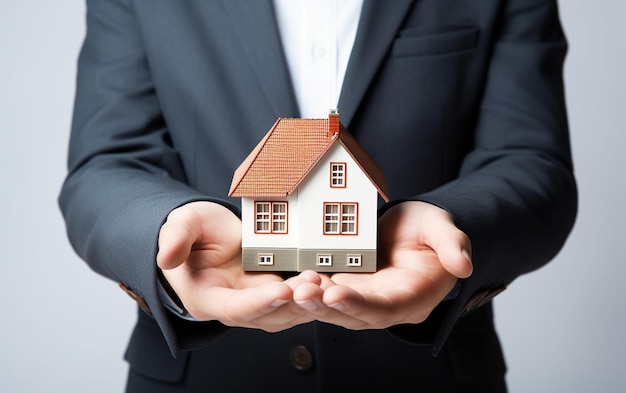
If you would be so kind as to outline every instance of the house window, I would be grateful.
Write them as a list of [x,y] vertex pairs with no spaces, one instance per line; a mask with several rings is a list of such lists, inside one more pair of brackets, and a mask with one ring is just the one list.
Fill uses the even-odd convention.
[[342,204],[341,207],[342,211],[341,222],[342,227],[341,232],[343,234],[356,234],[356,204]]
[[329,203],[325,205],[324,228],[324,234],[339,234],[339,208],[340,204]]
[[255,205],[256,214],[255,219],[255,232],[260,233],[270,233],[270,217],[269,210],[270,212],[271,203],[267,202],[257,202]]
[[287,233],[287,202],[255,202],[255,233]]
[[321,266],[328,267],[332,266],[332,255],[328,254],[318,254],[317,257],[317,266]]
[[331,187],[336,188],[342,188],[346,187],[346,163],[338,163],[334,162],[330,164],[331,170],[330,179],[330,183]]
[[347,266],[352,267],[360,267],[362,264],[362,256],[359,254],[348,254],[347,257]]
[[274,263],[274,255],[272,254],[258,254],[258,264],[264,266],[272,266]]
[[287,203],[272,203],[272,233],[287,233]]
[[355,203],[324,203],[324,234],[333,235],[331,234],[344,235],[357,235],[358,219],[358,205]]

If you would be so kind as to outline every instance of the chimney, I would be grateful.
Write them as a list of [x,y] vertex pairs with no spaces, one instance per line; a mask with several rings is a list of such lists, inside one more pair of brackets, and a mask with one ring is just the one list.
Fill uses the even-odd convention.
[[334,136],[334,135],[339,133],[340,130],[339,113],[338,109],[331,109],[329,112],[329,125],[328,132],[327,136],[330,137]]

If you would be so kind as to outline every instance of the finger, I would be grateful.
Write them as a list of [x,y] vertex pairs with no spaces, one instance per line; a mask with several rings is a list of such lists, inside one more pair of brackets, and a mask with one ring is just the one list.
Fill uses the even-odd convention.
[[397,322],[393,319],[396,314],[397,307],[393,306],[388,300],[381,296],[360,293],[347,286],[337,285],[324,292],[323,301],[325,308],[321,308],[317,311],[318,319],[328,323],[331,323],[355,330],[368,329],[376,329],[389,327]]
[[294,288],[293,297],[294,302],[300,307],[308,312],[314,312],[318,311],[325,306],[322,299],[324,291],[318,284],[310,282],[304,282]]
[[387,315],[392,315],[397,306],[393,304],[384,296],[360,292],[350,287],[341,285],[337,285],[325,291],[323,301],[329,307],[340,312],[365,321],[372,322],[377,322],[386,318]]
[[319,286],[311,284],[303,284],[294,290],[294,302],[295,306],[300,308],[310,320],[315,320],[340,326],[351,329],[358,330],[372,327],[369,323],[354,317],[340,310],[335,309],[325,304],[323,299],[326,292]]
[[[382,328],[401,323],[421,323],[426,319],[432,310],[450,291],[457,279],[451,275],[442,267],[433,251],[429,251],[427,257],[422,256],[422,264],[411,263],[401,264],[394,261],[393,265],[405,265],[401,267],[388,267],[371,275],[341,274],[333,276],[333,280],[337,285],[326,290],[323,300],[326,305],[346,315],[359,320],[373,328]],[[414,260],[415,256],[408,255],[409,260]],[[395,256],[402,258],[401,254]]]
[[322,282],[322,278],[320,274],[313,271],[310,270],[299,273],[297,276],[291,277],[284,282],[293,289],[304,283],[311,283],[319,286]]
[[293,291],[293,299],[296,305],[309,312],[316,311],[322,307],[325,307],[322,301],[322,297],[325,289],[332,285],[334,285],[328,276],[312,271],[305,271],[296,276],[289,279],[284,282],[291,287]]
[[231,211],[218,204],[210,202],[192,202],[171,211],[159,234],[159,252],[157,256],[157,262],[162,269],[171,269],[178,266],[186,260],[192,251],[210,251],[203,254],[202,263],[211,266],[221,265],[241,253],[241,222]]
[[354,329],[366,328],[366,323],[352,317],[332,308],[325,304],[323,299],[329,287],[336,286],[327,275],[323,275],[313,272],[304,272],[293,290],[293,298],[295,306],[301,308],[311,320],[316,320]]
[[328,275],[319,273],[312,271],[304,271],[299,276],[292,278],[293,282],[288,283],[293,290],[293,300],[298,306],[309,312],[315,312],[317,316],[323,311],[320,309],[328,307],[323,302],[322,298],[324,294],[324,291],[335,284]]
[[273,282],[254,288],[236,289],[221,287],[211,287],[203,291],[201,298],[195,302],[198,306],[189,312],[195,317],[204,320],[218,320],[227,325],[231,326],[254,327],[253,322],[285,305],[292,300],[292,290],[282,282]]
[[314,316],[308,313],[303,309],[295,304],[292,299],[280,298],[273,300],[267,306],[267,301],[263,301],[258,295],[258,293],[253,293],[252,297],[260,302],[257,304],[251,303],[243,297],[237,300],[244,302],[249,306],[249,310],[235,316],[231,315],[222,319],[222,322],[230,326],[236,326],[260,329],[269,332],[277,332],[282,331],[303,323],[307,323],[315,320]]
[[438,234],[436,239],[431,242],[431,246],[437,255],[443,267],[451,274],[459,278],[466,278],[472,275],[473,270],[473,266],[471,258],[471,243],[467,235],[466,235],[452,224],[447,224]]
[[175,268],[185,261],[189,255],[192,247],[197,237],[197,233],[193,229],[193,223],[189,224],[179,219],[171,218],[161,228],[159,235],[158,242],[159,249],[157,255],[157,264],[161,269],[166,270]]

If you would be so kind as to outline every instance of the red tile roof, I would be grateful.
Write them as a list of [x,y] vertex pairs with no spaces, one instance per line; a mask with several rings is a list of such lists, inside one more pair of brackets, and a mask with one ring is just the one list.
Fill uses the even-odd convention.
[[335,133],[329,132],[329,119],[313,119],[279,118],[267,134],[242,163],[235,172],[228,196],[253,198],[264,197],[284,197],[292,194],[302,181],[335,142],[341,143],[371,181],[383,199],[389,200],[383,174],[380,168],[347,130],[339,122],[339,132]]

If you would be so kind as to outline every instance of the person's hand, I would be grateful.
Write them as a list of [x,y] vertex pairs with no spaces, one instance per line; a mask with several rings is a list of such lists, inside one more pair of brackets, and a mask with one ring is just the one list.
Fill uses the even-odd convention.
[[199,320],[217,320],[229,326],[258,328],[268,331],[279,331],[313,319],[307,312],[293,303],[293,289],[303,282],[318,287],[322,280],[319,275],[306,273],[284,281],[279,275],[266,273],[247,273],[243,271],[241,259],[241,220],[226,208],[213,202],[191,202],[172,211],[161,229],[158,242],[157,264],[191,316]]
[[467,278],[472,272],[470,239],[455,226],[450,216],[441,208],[422,202],[403,202],[389,209],[379,220],[379,250],[378,271],[372,274],[356,273],[339,273],[332,275],[330,284],[322,277],[323,287],[305,282],[294,290],[295,302],[320,320],[352,329],[378,329],[404,323],[421,323],[452,289],[459,278]]

